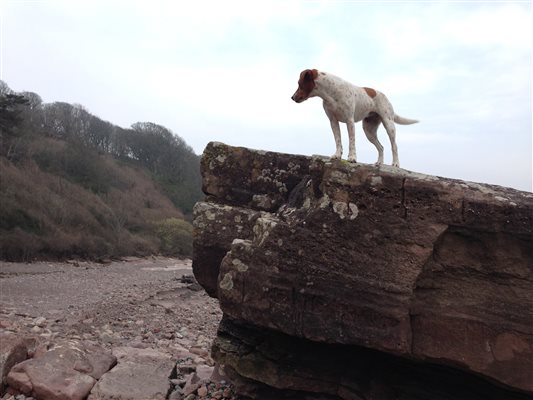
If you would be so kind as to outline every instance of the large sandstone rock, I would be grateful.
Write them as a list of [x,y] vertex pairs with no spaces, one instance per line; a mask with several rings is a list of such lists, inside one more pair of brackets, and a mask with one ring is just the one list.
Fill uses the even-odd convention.
[[[428,176],[386,166],[381,167],[236,148],[212,142],[205,150],[202,160],[203,188],[208,197],[195,208],[194,272],[198,280],[210,295],[218,297],[226,319],[237,325],[268,328],[287,335],[283,338],[310,340],[315,343],[362,347],[410,360],[449,367],[480,376],[511,389],[533,393],[533,194],[506,188]],[[242,376],[283,389],[290,389],[291,383],[285,382],[275,385],[256,367],[249,376],[244,375],[242,357],[228,357],[224,348],[215,346],[216,357]]]
[[68,341],[58,344],[50,350],[42,354],[18,364],[13,367],[7,376],[7,382],[9,386],[25,394],[40,400],[81,400],[85,399],[98,379],[116,363],[116,358],[100,346],[91,342]]

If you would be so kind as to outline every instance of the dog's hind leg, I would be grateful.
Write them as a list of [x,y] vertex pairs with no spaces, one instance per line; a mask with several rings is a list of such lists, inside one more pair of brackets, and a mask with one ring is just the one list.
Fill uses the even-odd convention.
[[376,113],[365,118],[364,119],[362,125],[363,125],[363,129],[368,140],[377,148],[378,154],[378,159],[375,165],[379,165],[383,164],[383,152],[384,148],[379,141],[377,135],[377,131],[379,126],[381,122],[381,118]]
[[355,139],[355,126],[353,121],[348,121],[347,123],[347,127],[349,139],[349,148],[348,161],[352,162],[356,162],[356,158]]
[[395,138],[396,134],[395,127],[393,120],[382,118],[382,121],[385,128],[389,137],[391,143],[392,153],[393,159],[392,166],[396,167],[400,167],[397,147]]

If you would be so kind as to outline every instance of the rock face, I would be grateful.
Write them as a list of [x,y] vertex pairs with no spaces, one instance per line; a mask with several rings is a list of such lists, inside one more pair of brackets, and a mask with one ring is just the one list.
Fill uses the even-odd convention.
[[[450,379],[463,373],[481,398],[529,398],[533,393],[533,194],[506,188],[423,175],[386,166],[379,167],[320,158],[256,151],[210,142],[202,158],[203,189],[208,197],[195,206],[194,274],[210,296],[217,297],[225,315],[214,350],[215,358],[250,386],[324,394],[343,399],[388,399],[387,391],[418,398],[394,383],[379,383],[376,389],[363,389],[378,380],[380,359],[386,364],[392,378],[424,366],[435,373],[432,379],[403,376],[437,398],[438,385],[428,384],[442,373]],[[348,375],[338,371],[335,378],[323,378],[329,369],[314,367],[313,351],[322,358],[321,365],[331,364],[336,353],[361,357]],[[303,367],[292,375],[281,372],[284,363]],[[235,356],[244,346],[248,348],[247,357]],[[461,397],[452,391],[452,397],[474,399],[476,395]],[[404,366],[401,374],[389,365]],[[365,360],[374,367],[365,370]]]

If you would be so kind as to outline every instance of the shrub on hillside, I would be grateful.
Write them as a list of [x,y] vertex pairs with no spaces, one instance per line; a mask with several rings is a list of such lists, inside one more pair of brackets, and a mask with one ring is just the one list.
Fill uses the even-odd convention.
[[[98,160],[106,170],[112,184],[107,193],[95,193],[61,176],[42,171],[32,160],[17,165],[0,156],[1,183],[0,200],[0,259],[12,261],[29,261],[35,259],[48,259],[77,258],[98,259],[133,255],[144,256],[157,253],[184,255],[190,252],[191,245],[185,240],[174,250],[170,240],[162,241],[155,231],[153,221],[162,221],[168,218],[182,219],[182,213],[161,193],[147,174],[125,165],[116,164],[109,156],[99,156]],[[163,243],[167,246],[163,249],[159,247]]]
[[131,129],[122,129],[91,114],[82,106],[59,102],[44,104],[37,94],[29,92],[16,94],[0,79],[0,259],[14,261],[41,259],[83,258],[100,259],[136,255],[164,254],[182,256],[190,255],[192,251],[192,227],[180,220],[190,213],[195,202],[202,196],[199,158],[182,138],[162,126],[147,122],[134,124]]
[[160,250],[163,254],[169,256],[192,256],[192,225],[184,220],[176,218],[169,218],[156,223],[156,233],[161,242]]
[[3,234],[0,230],[0,259],[10,261],[18,261],[29,262],[38,254],[43,250],[44,244],[42,238],[32,233],[24,231],[20,228],[16,228],[7,235]]

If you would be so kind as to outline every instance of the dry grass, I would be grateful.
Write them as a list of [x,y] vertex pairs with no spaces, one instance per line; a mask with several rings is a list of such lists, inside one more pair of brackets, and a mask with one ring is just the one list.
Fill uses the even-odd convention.
[[[30,150],[31,157],[16,165],[4,158],[0,158],[0,207],[0,258],[6,260],[30,260],[36,258],[56,258],[77,257],[97,259],[130,255],[145,255],[161,252],[161,242],[157,235],[156,228],[160,222],[169,218],[183,219],[183,215],[162,192],[143,170],[120,164],[108,155],[90,154],[91,165],[85,165],[73,157],[76,153],[66,147],[64,142],[44,138],[33,143]],[[82,171],[77,175],[70,174],[62,167],[62,163],[79,163],[73,171]]]

